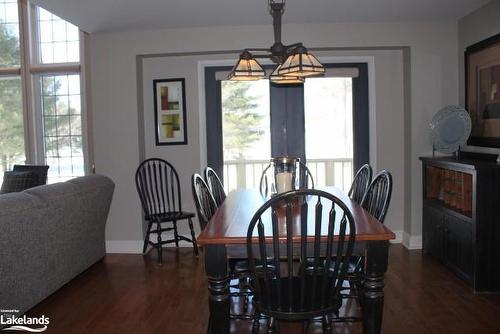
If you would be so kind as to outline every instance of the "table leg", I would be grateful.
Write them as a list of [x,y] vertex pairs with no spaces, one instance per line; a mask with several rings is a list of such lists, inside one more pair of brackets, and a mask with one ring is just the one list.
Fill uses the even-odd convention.
[[388,258],[388,253],[389,241],[374,241],[367,243],[366,261],[363,288],[363,295],[364,299],[363,306],[363,324],[364,334],[377,334],[381,333],[383,313],[384,294],[383,290],[384,286],[384,274],[387,270]]
[[227,268],[227,260],[226,247],[223,245],[209,245],[205,247],[205,268],[208,278],[209,300],[209,309],[210,313],[209,322],[210,334],[228,334],[230,329],[229,316],[230,307],[229,294],[229,280]]

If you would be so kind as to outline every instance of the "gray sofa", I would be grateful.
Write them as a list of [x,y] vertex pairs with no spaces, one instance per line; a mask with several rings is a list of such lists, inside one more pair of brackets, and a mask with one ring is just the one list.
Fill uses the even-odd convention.
[[99,175],[91,175],[70,180],[66,182],[36,187],[20,192],[0,195],[0,310],[18,310],[20,315],[47,297],[93,264],[105,257],[105,226],[115,185],[109,178]]

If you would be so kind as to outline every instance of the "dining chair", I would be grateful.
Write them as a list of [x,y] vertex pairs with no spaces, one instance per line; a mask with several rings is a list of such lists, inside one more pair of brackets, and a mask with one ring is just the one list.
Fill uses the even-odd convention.
[[212,217],[217,209],[217,205],[215,200],[207,184],[203,178],[198,174],[194,173],[192,177],[192,191],[195,204],[198,216],[198,220],[200,225],[200,229],[204,230],[209,221]]
[[[269,164],[263,169],[260,180],[259,185],[259,189],[261,194],[265,197],[272,193],[276,193],[276,186],[274,182],[274,175],[273,164]],[[297,174],[299,177],[299,189],[314,189],[314,180],[312,174],[307,166],[301,161],[299,163],[299,170]]]
[[[229,272],[230,278],[239,281],[235,284],[230,285],[230,287],[233,291],[230,292],[231,297],[242,297],[244,301],[243,306],[243,314],[238,314],[234,313],[230,314],[230,318],[235,319],[250,319],[253,317],[246,314],[248,307],[249,298],[252,294],[250,288],[248,280],[248,263],[247,259],[233,258],[228,259],[229,267]],[[217,204],[207,184],[199,174],[194,173],[192,177],[192,191],[200,225],[201,230],[203,230],[217,210]]]
[[[367,190],[360,204],[363,208],[380,222],[384,223],[390,202],[392,190],[392,175],[386,170],[382,170],[377,174],[369,185]],[[362,287],[363,279],[364,256],[353,257],[348,274],[349,287],[342,289],[350,291],[348,295],[342,294],[345,298],[356,298],[361,302]],[[337,319],[340,321],[344,320],[350,322],[360,320],[358,317],[346,317],[342,319]]]
[[[194,213],[183,211],[182,206],[181,192],[178,174],[173,166],[168,162],[162,159],[156,158],[151,158],[142,162],[137,169],[135,176],[135,180],[136,186],[145,215],[145,219],[148,224],[143,249],[144,254],[149,244],[157,248],[159,263],[162,263],[162,245],[175,242],[177,248],[179,245],[179,240],[183,240],[193,244],[195,256],[198,256],[198,250],[192,220],[195,216]],[[178,234],[177,222],[188,220],[188,222],[191,233],[191,239]],[[173,230],[174,234],[174,238],[170,240],[162,240],[162,233]],[[152,242],[150,239],[151,234],[156,234],[157,238],[157,242]],[[161,225],[171,223],[173,227],[164,227]],[[155,223],[156,228],[152,228]]]
[[370,184],[362,200],[360,205],[379,221],[382,223],[384,223],[390,202],[392,193],[392,177],[390,173],[386,170],[382,170],[375,176],[373,180]]
[[372,169],[369,164],[365,164],[359,168],[355,175],[350,189],[348,193],[348,196],[357,203],[359,204],[363,198],[370,184],[372,176]]
[[220,206],[225,199],[226,198],[226,194],[222,183],[219,177],[215,171],[210,167],[206,167],[204,171],[205,179],[206,182],[214,198],[217,205],[218,206]]
[[[293,321],[302,321],[302,333],[306,333],[312,319],[318,317],[325,319],[331,314],[337,314],[341,305],[340,289],[346,277],[349,260],[352,254],[356,234],[353,216],[348,208],[340,199],[329,193],[313,189],[302,189],[276,195],[260,207],[250,221],[247,234],[247,250],[254,293],[255,315],[252,333],[259,333],[259,315],[265,315],[275,320],[268,333],[279,331],[278,320]],[[331,326],[324,320],[323,325],[324,331],[331,331]]]

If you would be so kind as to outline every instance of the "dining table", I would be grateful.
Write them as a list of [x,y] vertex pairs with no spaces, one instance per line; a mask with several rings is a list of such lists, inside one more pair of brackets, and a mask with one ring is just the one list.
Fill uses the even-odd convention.
[[[230,297],[228,263],[229,258],[246,258],[247,229],[255,212],[268,200],[256,189],[237,189],[230,192],[199,236],[197,242],[204,250],[205,271],[208,278],[210,323],[209,329],[211,334],[228,334],[230,330]],[[353,255],[363,255],[365,259],[363,275],[362,301],[362,312],[363,332],[367,334],[381,333],[384,298],[384,275],[388,266],[388,257],[389,241],[395,238],[395,234],[354,201],[349,198],[339,187],[324,187],[319,189],[332,194],[344,202],[351,212],[354,219],[356,234]]]

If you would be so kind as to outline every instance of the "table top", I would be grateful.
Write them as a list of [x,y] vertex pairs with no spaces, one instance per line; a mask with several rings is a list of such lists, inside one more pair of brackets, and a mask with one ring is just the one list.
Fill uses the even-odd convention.
[[[200,246],[207,245],[217,245],[246,244],[246,239],[248,226],[255,212],[265,203],[266,200],[257,189],[240,189],[230,192],[223,203],[218,209],[206,227],[198,237],[197,242]],[[356,231],[356,241],[383,241],[395,239],[394,233],[367,212],[360,206],[349,198],[343,191],[335,187],[325,187],[320,189],[328,192],[334,195],[344,202],[353,215]]]

